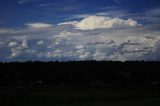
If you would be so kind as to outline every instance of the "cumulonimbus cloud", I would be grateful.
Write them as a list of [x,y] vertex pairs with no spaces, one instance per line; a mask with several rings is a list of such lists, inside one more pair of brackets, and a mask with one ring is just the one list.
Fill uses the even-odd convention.
[[82,20],[78,22],[79,21],[74,21],[66,22],[58,24],[59,25],[65,25],[69,24],[74,26],[76,29],[85,30],[91,30],[103,28],[114,28],[129,27],[133,27],[141,25],[139,24],[138,23],[136,20],[130,19],[127,20],[118,18],[114,18],[102,16],[96,16],[94,15],[92,16],[87,17]]
[[18,29],[0,29],[0,57],[0,61],[19,61],[36,60],[53,61],[57,60],[61,61],[82,60],[111,60],[115,61],[138,60],[142,60],[151,61],[149,60],[160,61],[160,39],[159,34],[160,36],[159,25],[155,24],[129,28],[115,28],[113,27],[109,29],[87,30],[88,31],[78,30],[74,29],[70,24],[76,24],[82,21],[64,23],[68,25],[62,25],[37,29],[35,28],[26,27]]

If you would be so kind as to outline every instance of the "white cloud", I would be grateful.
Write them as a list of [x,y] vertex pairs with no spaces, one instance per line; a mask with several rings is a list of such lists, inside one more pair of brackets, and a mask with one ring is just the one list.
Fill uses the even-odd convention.
[[25,38],[22,42],[22,47],[24,48],[28,48],[28,43],[26,39]]
[[[11,56],[10,54],[9,58],[14,58],[19,57],[19,56],[24,54],[26,52],[29,51],[28,48],[28,41],[25,39],[16,39],[18,40],[10,41],[8,45],[10,47],[11,51]],[[20,42],[21,42],[21,43],[20,44]],[[25,51],[25,50],[26,50],[27,51]],[[32,52],[30,52],[30,53],[31,53]]]
[[57,25],[75,25],[79,22],[77,21],[70,21],[68,22],[60,23]]
[[15,31],[12,29],[0,29],[0,35],[12,33]]
[[8,58],[13,58],[17,57],[21,54],[21,50],[18,49],[18,48],[15,48],[11,49],[11,51],[12,52],[10,57]]
[[18,42],[10,41],[12,42],[9,42],[8,46],[10,47],[14,47],[18,45]]
[[45,41],[41,40],[37,42],[37,45],[43,45],[45,43],[43,42]]
[[78,45],[74,48],[79,49],[83,49],[86,48],[82,45]]
[[80,60],[83,59],[87,59],[89,57],[90,53],[84,49],[80,49],[76,51],[75,54],[77,54]]
[[76,29],[87,30],[91,30],[103,28],[115,28],[128,27],[132,27],[139,26],[138,22],[132,19],[125,20],[123,19],[117,18],[113,18],[102,16],[96,16],[92,15],[94,16],[90,16],[86,18],[85,18],[79,22],[75,21],[71,22],[66,22],[58,24],[59,25],[63,25],[68,24],[73,25]]
[[78,15],[74,15],[68,19],[78,19],[85,18],[90,16],[90,14],[76,14]]
[[62,54],[64,54],[62,50],[56,49],[58,50],[56,50],[52,52],[47,52],[46,55],[47,58],[54,58],[63,57]]
[[28,26],[30,28],[46,28],[54,26],[52,24],[42,23],[27,23],[26,26]]
[[36,50],[31,50],[29,49],[25,51],[27,54],[32,54],[32,55],[36,54]]

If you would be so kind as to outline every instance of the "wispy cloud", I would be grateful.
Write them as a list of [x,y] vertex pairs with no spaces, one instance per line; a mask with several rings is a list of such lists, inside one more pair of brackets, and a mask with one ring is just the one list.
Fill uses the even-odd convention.
[[18,0],[17,2],[18,4],[22,4],[30,2],[37,2],[42,0]]
[[46,28],[54,26],[52,24],[42,23],[27,23],[26,26],[28,26],[30,28]]
[[50,3],[42,3],[37,5],[39,6],[37,7],[49,7],[54,5]]
[[19,3],[17,4],[22,4],[31,0],[21,0],[17,1]]

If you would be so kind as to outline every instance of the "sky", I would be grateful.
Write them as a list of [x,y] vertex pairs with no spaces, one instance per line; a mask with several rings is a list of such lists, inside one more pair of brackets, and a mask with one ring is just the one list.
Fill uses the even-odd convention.
[[69,61],[73,60],[77,61],[82,60],[95,60],[99,61],[103,60],[110,61],[128,61],[132,60],[159,61],[160,59],[160,0],[1,0],[0,3],[0,61],[4,62],[17,61],[26,61],[30,60],[35,61],[53,61],[57,60],[62,61]]

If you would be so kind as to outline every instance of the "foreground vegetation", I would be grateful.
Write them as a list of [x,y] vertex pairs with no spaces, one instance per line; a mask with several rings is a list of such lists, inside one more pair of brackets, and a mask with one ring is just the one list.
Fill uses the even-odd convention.
[[76,86],[78,87],[68,86],[54,87],[56,86],[52,87],[46,88],[24,88],[0,89],[0,105],[3,106],[107,106],[155,106],[159,106],[160,104],[160,92],[158,89],[152,88],[128,88],[106,87],[102,86],[96,87],[82,87]]
[[1,67],[0,76],[0,106],[160,106],[160,73],[159,68],[160,62],[106,62],[84,61],[86,62],[46,62],[48,63],[40,62],[34,62],[16,63],[18,62],[10,63],[0,63],[0,69]]

